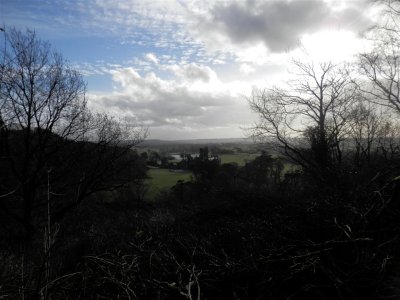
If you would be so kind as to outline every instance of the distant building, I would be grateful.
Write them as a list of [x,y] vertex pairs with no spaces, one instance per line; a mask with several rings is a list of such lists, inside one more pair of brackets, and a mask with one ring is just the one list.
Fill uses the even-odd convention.
[[209,157],[208,155],[209,155],[208,147],[203,147],[205,148],[200,148],[199,153],[199,159],[202,161],[207,161]]

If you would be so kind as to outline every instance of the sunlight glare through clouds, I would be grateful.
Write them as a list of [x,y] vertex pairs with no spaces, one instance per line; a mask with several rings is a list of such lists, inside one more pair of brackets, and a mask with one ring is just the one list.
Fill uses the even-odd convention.
[[254,87],[263,88],[278,84],[285,79],[291,58],[304,56],[303,49],[316,60],[347,61],[355,60],[353,55],[368,48],[368,43],[362,40],[362,33],[374,24],[377,9],[367,0],[306,0],[281,1],[271,0],[189,0],[148,1],[130,0],[114,1],[108,0],[40,1],[17,0],[3,2],[2,18],[7,26],[36,28],[39,36],[50,41],[67,59],[83,73],[88,83],[89,104],[96,109],[133,117],[144,124],[151,124],[150,138],[177,139],[195,137],[200,138],[225,136],[230,137],[241,137],[243,133],[240,128],[254,121],[246,100]]

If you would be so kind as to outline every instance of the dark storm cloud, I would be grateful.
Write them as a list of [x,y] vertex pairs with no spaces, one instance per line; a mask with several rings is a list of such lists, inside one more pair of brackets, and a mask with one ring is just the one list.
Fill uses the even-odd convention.
[[347,7],[343,9],[335,9],[334,5],[320,0],[296,1],[261,1],[250,0],[243,2],[231,2],[227,4],[218,4],[210,11],[211,17],[207,21],[203,20],[203,25],[207,30],[212,31],[216,30],[228,36],[231,41],[236,44],[245,44],[263,41],[268,48],[274,52],[280,52],[298,45],[301,34],[317,32],[322,29],[330,28],[333,29],[346,29],[358,31],[364,29],[370,22],[363,14],[363,6],[367,5],[366,1],[349,1]]

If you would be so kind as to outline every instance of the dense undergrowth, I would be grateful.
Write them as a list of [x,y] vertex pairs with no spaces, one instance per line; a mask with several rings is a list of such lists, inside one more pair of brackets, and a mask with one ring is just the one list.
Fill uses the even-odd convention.
[[327,185],[305,173],[295,173],[280,182],[257,185],[240,177],[240,170],[224,173],[228,165],[196,182],[178,184],[168,193],[159,196],[159,200],[152,204],[117,201],[107,203],[95,197],[68,214],[62,223],[52,225],[51,248],[47,252],[43,246],[46,236],[39,230],[29,246],[17,240],[3,239],[1,255],[1,298],[30,299],[363,299],[394,298],[399,296],[398,280],[399,272],[399,186],[395,168],[390,172],[370,172],[376,176],[364,175],[371,180],[360,181],[360,173],[343,172]]

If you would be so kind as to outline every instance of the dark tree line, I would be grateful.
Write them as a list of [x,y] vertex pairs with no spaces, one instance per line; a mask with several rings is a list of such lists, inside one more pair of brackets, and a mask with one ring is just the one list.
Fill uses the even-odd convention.
[[141,141],[146,134],[143,130],[104,114],[94,114],[87,108],[86,85],[81,74],[69,65],[67,61],[46,42],[39,39],[34,31],[28,30],[24,32],[13,29],[6,29],[1,51],[0,82],[0,161],[1,175],[0,192],[1,196],[0,205],[2,214],[22,225],[27,241],[31,238],[43,218],[42,212],[49,206],[55,222],[59,222],[63,214],[97,191],[113,189],[126,185],[135,177],[144,176],[144,169],[140,169],[140,159],[133,151],[133,147]]

